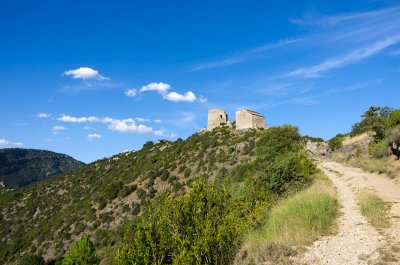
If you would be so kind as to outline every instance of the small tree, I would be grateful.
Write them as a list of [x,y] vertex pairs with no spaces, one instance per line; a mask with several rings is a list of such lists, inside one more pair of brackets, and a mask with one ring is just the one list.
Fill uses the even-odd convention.
[[94,252],[94,248],[92,243],[87,235],[83,235],[78,241],[74,242],[62,263],[64,265],[89,265],[98,264],[98,260]]

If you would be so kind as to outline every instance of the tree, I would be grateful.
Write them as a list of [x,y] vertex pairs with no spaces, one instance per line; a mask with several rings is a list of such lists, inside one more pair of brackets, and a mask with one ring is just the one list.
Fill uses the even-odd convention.
[[64,265],[91,265],[98,264],[98,260],[94,252],[94,248],[92,243],[87,235],[83,235],[78,241],[74,242],[62,263]]

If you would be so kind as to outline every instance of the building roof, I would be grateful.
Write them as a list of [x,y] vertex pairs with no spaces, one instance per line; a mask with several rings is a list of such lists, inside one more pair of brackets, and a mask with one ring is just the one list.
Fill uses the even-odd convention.
[[259,116],[259,117],[263,117],[264,119],[264,116],[260,115],[258,112],[247,109],[243,109],[239,111],[245,111],[252,115]]

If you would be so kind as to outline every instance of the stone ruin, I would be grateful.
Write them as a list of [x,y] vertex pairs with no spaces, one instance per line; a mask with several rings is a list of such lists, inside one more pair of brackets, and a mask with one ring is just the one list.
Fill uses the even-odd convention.
[[[254,129],[267,128],[264,117],[257,112],[251,110],[243,109],[236,112],[236,129],[249,129],[253,128]],[[208,117],[207,130],[211,130],[222,125],[229,124],[228,116],[224,110],[220,109],[210,109],[208,112]]]
[[210,109],[208,112],[208,117],[207,130],[211,130],[216,127],[218,127],[222,125],[227,124],[228,120],[228,116],[224,110],[220,109]]

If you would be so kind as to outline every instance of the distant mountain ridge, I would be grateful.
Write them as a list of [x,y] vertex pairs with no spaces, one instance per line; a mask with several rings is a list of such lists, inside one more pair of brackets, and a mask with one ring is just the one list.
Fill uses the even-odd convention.
[[6,187],[15,188],[25,186],[32,183],[51,178],[58,175],[69,172],[85,164],[67,155],[44,150],[13,148],[8,148],[4,149],[0,149],[0,180]]

